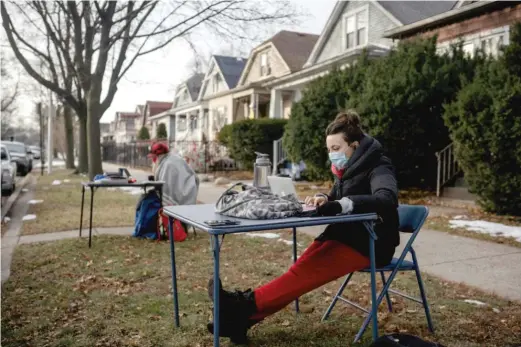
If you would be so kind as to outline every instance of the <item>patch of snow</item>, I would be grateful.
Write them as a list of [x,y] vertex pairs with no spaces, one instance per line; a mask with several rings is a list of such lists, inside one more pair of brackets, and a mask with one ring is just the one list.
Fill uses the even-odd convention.
[[506,225],[498,223],[491,222],[479,220],[450,220],[450,228],[464,228],[468,230],[473,231],[484,234],[488,234],[494,236],[500,236],[511,237],[515,238],[519,242],[521,242],[521,227],[511,226]]
[[246,235],[250,237],[259,237],[271,239],[276,239],[280,237],[280,235],[275,233],[247,233]]
[[10,217],[4,217],[4,221],[7,223],[11,220]]
[[44,201],[42,200],[31,200],[27,202],[29,203],[28,204],[32,205],[41,203]]
[[487,304],[483,302],[477,300],[469,299],[465,299],[464,302],[471,304],[473,304],[479,306],[487,306]]
[[28,189],[27,188],[23,188],[21,191],[25,193],[26,192],[28,192]]
[[492,308],[493,312],[498,313],[502,312],[497,308],[493,308],[493,310]]
[[132,195],[139,195],[143,192],[142,191],[140,188],[130,187],[120,187],[121,190]]
[[34,220],[36,219],[36,215],[32,214],[27,214],[29,215],[25,215],[22,219],[22,221],[27,221]]
[[54,180],[52,183],[52,185],[60,185],[62,182],[59,180]]
[[[278,240],[279,242],[283,242],[288,245],[293,245],[293,241],[281,239]],[[302,245],[297,242],[297,246],[301,246]]]
[[63,182],[68,183],[71,181],[68,179],[64,179]]
[[467,219],[467,216],[465,215],[459,215],[452,217],[456,220],[465,219]]

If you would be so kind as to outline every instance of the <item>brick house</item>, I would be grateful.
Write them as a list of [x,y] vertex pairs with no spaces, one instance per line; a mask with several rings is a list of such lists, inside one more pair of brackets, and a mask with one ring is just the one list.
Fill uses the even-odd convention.
[[497,55],[501,46],[509,44],[509,28],[511,24],[521,21],[521,1],[458,1],[451,10],[414,23],[389,30],[383,36],[395,40],[405,40],[417,37],[431,37],[438,34],[437,45],[440,52],[448,49],[450,45],[462,40],[464,50],[472,55],[476,49],[481,48],[488,54]]

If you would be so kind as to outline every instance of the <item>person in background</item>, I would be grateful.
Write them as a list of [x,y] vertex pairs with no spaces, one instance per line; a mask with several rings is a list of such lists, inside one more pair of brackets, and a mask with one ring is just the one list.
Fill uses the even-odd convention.
[[[305,199],[306,204],[317,206],[318,215],[329,216],[341,214],[377,213],[382,220],[374,226],[378,239],[375,243],[376,266],[384,266],[390,263],[396,248],[399,244],[398,191],[394,167],[389,159],[385,155],[381,144],[376,140],[362,131],[358,114],[351,109],[337,115],[336,119],[327,126],[325,139],[335,183],[329,195],[319,194]],[[287,272],[254,290],[230,292],[224,290],[221,283],[215,284],[211,278],[208,285],[208,293],[213,302],[213,285],[219,285],[220,295],[220,317],[213,317],[220,320],[220,336],[231,338],[234,343],[247,343],[247,329],[265,318],[279,311],[299,297],[344,275],[364,269],[370,265],[369,252],[369,236],[362,223],[336,223],[328,226],[303,253]],[[208,330],[213,334],[213,323],[208,323]]]
[[166,144],[157,142],[153,144],[150,149],[149,157],[152,161],[152,170],[155,180],[165,182],[163,188],[163,202],[165,206],[172,205],[189,205],[196,204],[197,200],[199,185],[199,180],[196,174],[188,164],[178,155],[170,151]]

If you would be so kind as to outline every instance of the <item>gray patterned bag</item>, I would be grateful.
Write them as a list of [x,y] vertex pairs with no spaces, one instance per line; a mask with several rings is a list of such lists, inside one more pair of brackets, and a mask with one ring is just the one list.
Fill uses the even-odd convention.
[[[220,214],[228,216],[249,219],[275,219],[291,217],[303,211],[302,205],[294,195],[279,196],[238,182],[223,193],[216,203],[215,207],[215,211]],[[238,186],[242,186],[242,191],[239,192],[233,189]]]

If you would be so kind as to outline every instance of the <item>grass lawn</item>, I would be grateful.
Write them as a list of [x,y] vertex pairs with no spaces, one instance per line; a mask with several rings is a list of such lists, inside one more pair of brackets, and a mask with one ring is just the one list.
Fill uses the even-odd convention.
[[[81,200],[81,181],[87,181],[86,177],[72,174],[70,170],[58,170],[50,175],[39,176],[35,190],[34,199],[44,201],[30,206],[28,213],[37,215],[37,219],[23,222],[22,233],[24,235],[72,230],[79,228]],[[93,227],[106,227],[129,226],[134,224],[136,202],[139,196],[130,194],[120,190],[100,189],[95,193]],[[85,195],[85,201],[83,225],[88,227],[88,222],[90,198],[90,194],[88,190]],[[60,185],[51,184],[57,180],[61,181]]]
[[[37,346],[138,346],[142,347],[177,346],[212,346],[212,336],[206,332],[206,324],[211,315],[211,305],[206,292],[206,283],[211,274],[211,255],[208,238],[200,234],[197,239],[178,244],[177,251],[181,322],[181,329],[174,329],[168,244],[133,239],[129,237],[99,236],[92,249],[77,240],[67,240],[51,243],[18,246],[15,252],[11,277],[2,289],[2,347]],[[379,316],[381,332],[408,332],[455,347],[502,347],[521,340],[521,303],[503,300],[462,285],[450,283],[425,275],[425,280],[437,334],[434,338],[428,332],[421,306],[393,297],[395,312],[389,315],[382,304]],[[292,305],[253,328],[250,334],[252,346],[349,346],[362,321],[361,312],[341,304],[337,306],[328,322],[322,324],[319,320],[340,282],[336,281],[302,297],[303,313],[295,317]],[[253,288],[284,272],[291,262],[291,246],[279,241],[238,235],[227,237],[222,247],[221,273],[225,288]],[[356,275],[346,292],[348,296],[368,307],[369,293],[368,275]],[[415,280],[408,274],[400,274],[394,282],[393,288],[417,294]],[[311,238],[301,235],[299,253],[307,246]],[[483,301],[488,306],[478,306],[464,302],[465,298]],[[371,333],[369,329],[360,346],[369,346]],[[290,240],[291,234],[281,231],[282,238]]]

